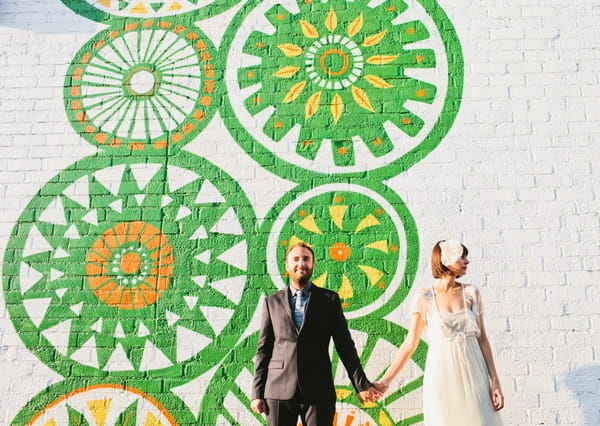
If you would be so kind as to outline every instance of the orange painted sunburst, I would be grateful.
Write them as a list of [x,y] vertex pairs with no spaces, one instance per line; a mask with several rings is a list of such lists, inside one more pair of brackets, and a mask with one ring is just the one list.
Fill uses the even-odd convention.
[[174,260],[172,247],[169,243],[168,238],[155,227],[141,221],[120,223],[104,232],[102,236],[95,241],[88,253],[86,268],[88,283],[97,298],[108,305],[127,310],[139,309],[155,303],[168,287],[173,273]]

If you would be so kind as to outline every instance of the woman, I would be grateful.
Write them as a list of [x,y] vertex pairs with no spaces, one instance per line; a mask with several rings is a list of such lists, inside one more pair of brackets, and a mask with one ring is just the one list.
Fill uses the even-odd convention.
[[436,243],[433,249],[431,261],[433,277],[437,279],[430,288],[420,289],[413,302],[411,309],[412,318],[408,333],[389,368],[376,386],[386,391],[390,383],[407,363],[417,347],[423,330],[427,325],[429,336],[429,346],[425,369],[423,392],[423,407],[425,424],[433,426],[490,426],[502,424],[498,411],[504,407],[504,398],[494,363],[491,347],[485,331],[480,292],[475,286],[456,282],[457,278],[465,275],[469,262],[467,258],[468,250],[459,241],[449,240]]

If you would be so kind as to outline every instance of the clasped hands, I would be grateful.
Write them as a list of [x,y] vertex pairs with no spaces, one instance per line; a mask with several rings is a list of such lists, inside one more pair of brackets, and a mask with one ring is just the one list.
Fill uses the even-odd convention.
[[380,382],[374,382],[370,387],[358,393],[358,397],[362,404],[370,402],[374,402],[381,398],[387,390],[388,386],[384,383]]
[[[358,393],[358,397],[362,404],[370,402],[374,402],[381,398],[387,390],[388,386],[382,382],[374,382],[371,386],[364,390]],[[251,401],[251,408],[254,412],[259,414],[262,413],[268,414],[269,410],[268,406],[264,399],[255,399]]]

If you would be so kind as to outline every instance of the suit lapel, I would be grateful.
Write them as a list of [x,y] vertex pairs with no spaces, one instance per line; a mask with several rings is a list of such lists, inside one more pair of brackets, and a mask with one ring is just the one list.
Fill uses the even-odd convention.
[[286,314],[287,320],[291,325],[292,328],[298,333],[294,319],[290,304],[289,297],[289,288],[287,287],[279,291],[279,301],[283,306],[283,308]]

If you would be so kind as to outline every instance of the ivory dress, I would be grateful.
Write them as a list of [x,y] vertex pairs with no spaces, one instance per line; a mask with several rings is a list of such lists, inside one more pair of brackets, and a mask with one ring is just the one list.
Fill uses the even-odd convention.
[[439,311],[433,287],[421,289],[413,301],[412,313],[419,313],[425,319],[429,338],[429,346],[424,374],[423,399],[424,420],[426,426],[488,426],[503,425],[499,415],[494,411],[490,395],[490,381],[487,367],[477,339],[480,335],[478,320],[481,310],[480,292],[473,286],[461,284],[465,310],[454,313]]

